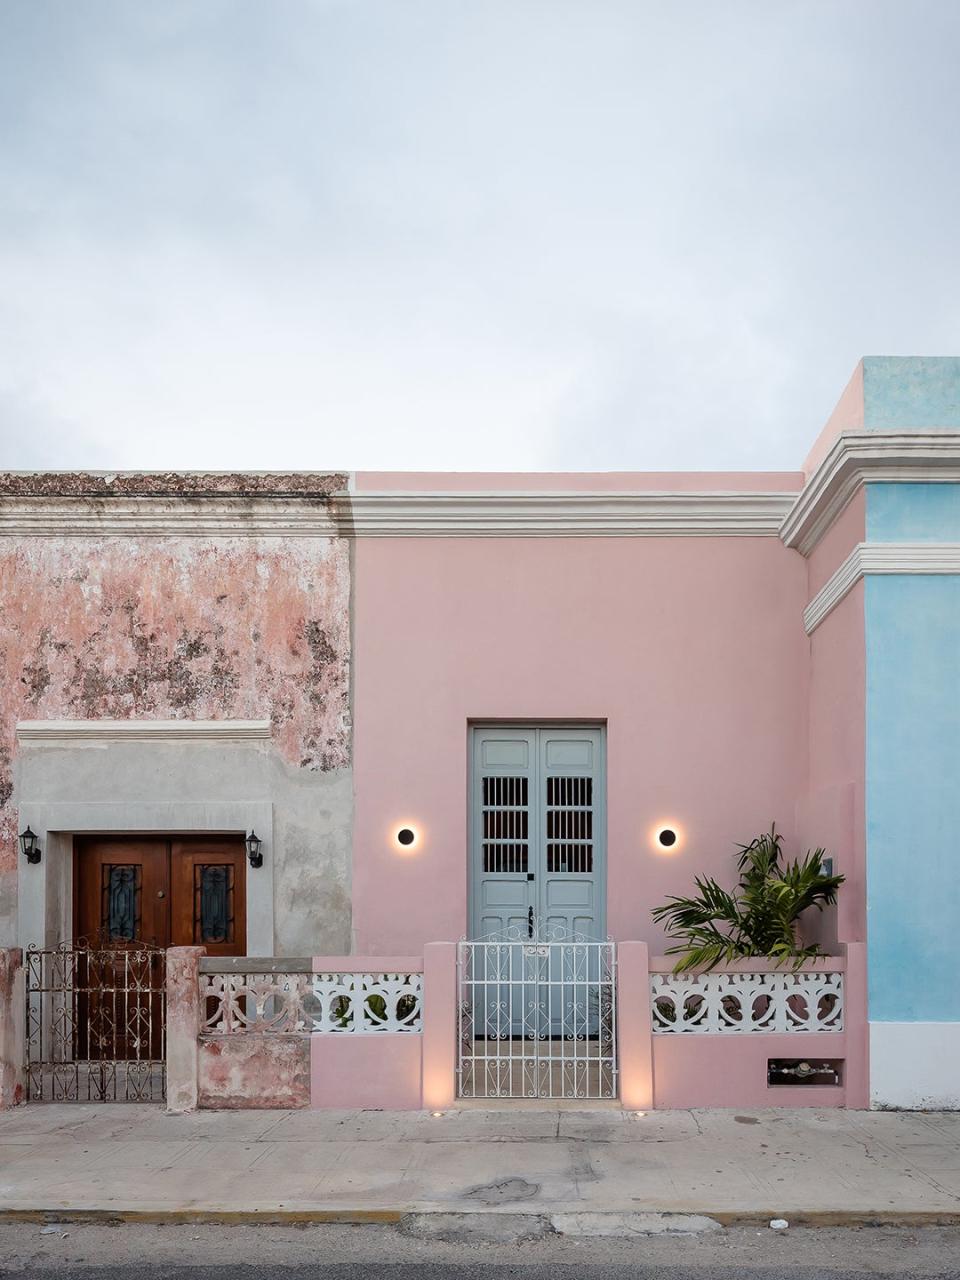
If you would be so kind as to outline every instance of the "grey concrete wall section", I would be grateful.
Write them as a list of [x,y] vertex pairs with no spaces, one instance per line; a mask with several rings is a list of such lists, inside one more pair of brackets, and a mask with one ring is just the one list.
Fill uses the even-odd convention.
[[9,947],[17,944],[17,892],[18,870],[0,872],[0,947]]
[[[133,742],[68,746],[22,746],[15,768],[14,804],[19,808],[21,823],[30,822],[46,842],[42,867],[19,866],[20,917],[43,915],[47,937],[59,931],[69,916],[69,834],[76,831],[191,831],[244,829],[251,820],[264,824],[265,866],[248,874],[248,912],[272,912],[272,937],[269,917],[258,927],[257,953],[281,955],[346,954],[351,950],[352,775],[349,768],[327,772],[300,769],[286,762],[269,743],[167,743]],[[15,877],[5,877],[0,886],[0,946],[27,942],[24,919],[17,924]]]

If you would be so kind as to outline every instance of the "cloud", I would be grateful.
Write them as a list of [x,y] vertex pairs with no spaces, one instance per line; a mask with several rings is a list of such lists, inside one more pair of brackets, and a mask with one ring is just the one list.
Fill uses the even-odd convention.
[[479,7],[454,0],[258,5],[8,0],[0,49],[0,113],[15,124],[0,137],[0,376],[7,466],[57,465],[473,469],[797,467],[861,353],[960,352],[959,251],[952,219],[960,195],[953,136],[960,100],[955,65],[960,9],[925,0],[909,8],[886,0],[795,5],[494,0]]

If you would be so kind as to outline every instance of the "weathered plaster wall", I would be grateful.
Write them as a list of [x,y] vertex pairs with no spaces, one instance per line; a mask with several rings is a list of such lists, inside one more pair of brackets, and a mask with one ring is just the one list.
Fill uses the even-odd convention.
[[[27,787],[30,799],[101,799],[106,784],[113,799],[131,802],[164,794],[219,801],[242,790],[249,799],[270,799],[275,806],[277,951],[349,950],[351,790],[349,544],[337,538],[34,538],[0,540],[0,601],[4,618],[0,659],[0,940],[14,940],[17,807]],[[22,770],[15,769],[15,725],[20,719],[99,719],[271,719],[273,743],[242,756],[203,749],[168,748],[148,760],[131,747],[109,749],[109,758],[96,749],[32,751]]]
[[[272,877],[274,921],[272,944],[252,947],[251,954],[303,955],[312,953],[320,941],[325,951],[340,954],[350,951],[352,777],[349,767],[327,771],[308,770],[285,761],[272,744],[166,743],[131,743],[64,748],[21,746],[15,770],[18,791],[34,831],[42,831],[36,813],[53,814],[57,831],[224,830],[223,813],[239,815],[272,806],[272,831],[261,817],[226,820],[233,831],[253,824],[267,844],[264,867],[248,872],[247,920],[251,923],[252,896],[263,877]],[[29,878],[44,873],[53,876],[54,843],[47,835],[45,865],[20,868],[21,910],[25,909]],[[64,808],[72,814],[64,823],[55,818]],[[63,919],[69,919],[69,903],[63,902]]]
[[25,984],[22,952],[19,948],[0,949],[0,1110],[19,1105],[25,1098]]
[[227,1109],[293,1109],[309,1107],[311,1099],[311,1035],[295,1035],[245,1034],[243,1035],[201,1038],[198,1045],[198,1104],[200,1108]]

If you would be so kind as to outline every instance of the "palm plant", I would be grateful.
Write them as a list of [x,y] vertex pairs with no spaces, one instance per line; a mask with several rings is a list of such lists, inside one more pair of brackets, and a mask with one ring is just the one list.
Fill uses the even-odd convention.
[[807,959],[822,954],[818,945],[802,946],[797,927],[800,915],[813,905],[819,910],[836,901],[837,891],[845,877],[823,873],[823,848],[807,853],[803,860],[782,863],[782,838],[772,825],[771,830],[738,849],[739,884],[731,894],[710,877],[695,877],[696,897],[670,897],[665,904],[652,910],[654,920],[663,924],[668,937],[679,940],[665,953],[680,956],[674,968],[675,974],[693,969],[710,970],[720,963],[743,958],[764,957],[793,962],[796,969]]

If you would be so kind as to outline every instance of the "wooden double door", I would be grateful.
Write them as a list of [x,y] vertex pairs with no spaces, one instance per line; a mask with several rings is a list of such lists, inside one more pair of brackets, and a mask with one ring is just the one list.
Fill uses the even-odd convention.
[[212,956],[241,956],[246,954],[246,862],[243,836],[110,836],[76,837],[74,842],[75,936],[102,948],[123,948],[139,942],[158,947],[202,945]]

